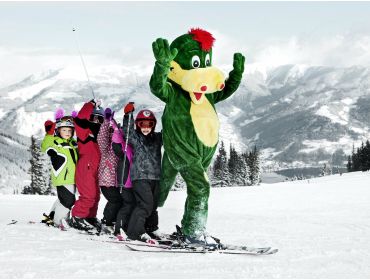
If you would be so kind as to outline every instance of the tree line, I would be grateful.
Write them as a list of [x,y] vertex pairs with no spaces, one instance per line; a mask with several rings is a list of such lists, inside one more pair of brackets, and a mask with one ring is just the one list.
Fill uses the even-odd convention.
[[370,170],[370,143],[368,139],[364,145],[363,141],[360,147],[355,150],[354,145],[352,150],[352,154],[348,156],[347,166],[347,170],[348,172],[361,171],[365,171]]
[[230,143],[229,154],[229,158],[228,156],[223,142],[221,142],[219,147],[218,154],[215,159],[211,173],[212,175],[211,179],[212,187],[242,186],[247,186],[256,185],[260,183],[260,177],[261,173],[260,166],[260,154],[256,146],[254,148],[252,151],[247,151],[243,153],[238,153],[235,149],[235,147]]

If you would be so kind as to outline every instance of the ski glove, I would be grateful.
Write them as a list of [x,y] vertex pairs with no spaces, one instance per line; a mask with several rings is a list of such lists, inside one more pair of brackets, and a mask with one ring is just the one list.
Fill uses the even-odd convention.
[[44,124],[45,128],[45,132],[50,135],[53,135],[55,130],[56,123],[51,121],[52,120],[47,120]]
[[112,112],[113,111],[109,108],[106,108],[104,114],[105,112],[105,119],[109,120],[110,121],[113,119],[115,111],[114,113],[114,111]]
[[121,130],[117,129],[115,129],[113,134],[112,137],[112,143],[116,143],[121,144],[124,142],[122,132],[121,134]]
[[127,104],[124,108],[124,113],[127,114],[133,112],[135,108],[134,109],[134,104],[130,102],[130,103]]
[[171,51],[168,41],[165,39],[159,38],[154,42],[152,43],[152,47],[153,51],[156,61],[163,65],[169,65],[172,60],[177,56],[178,50],[175,48]]

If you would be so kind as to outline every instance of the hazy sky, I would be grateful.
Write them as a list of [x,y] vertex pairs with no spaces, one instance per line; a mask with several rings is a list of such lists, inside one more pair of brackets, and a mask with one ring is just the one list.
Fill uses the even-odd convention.
[[[248,64],[256,62],[275,65],[294,63],[301,63],[317,65],[348,66],[355,64],[370,65],[370,2],[212,2],[195,2],[0,2],[0,86],[15,81],[28,73],[56,65],[60,65],[76,58],[77,51],[75,34],[77,35],[87,63],[144,64],[152,63],[151,42],[160,36],[171,41],[193,27],[200,27],[212,32],[216,38],[215,52],[220,62],[230,63],[233,51],[241,51],[246,55]],[[77,34],[72,33],[72,27],[78,28]]]

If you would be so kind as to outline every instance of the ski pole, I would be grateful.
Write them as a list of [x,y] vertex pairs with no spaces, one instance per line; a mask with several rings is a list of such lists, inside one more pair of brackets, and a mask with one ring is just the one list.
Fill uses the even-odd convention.
[[95,94],[92,86],[90,80],[85,63],[82,55],[78,39],[77,35],[76,34],[78,33],[75,33],[76,29],[77,28],[72,28],[72,30],[75,34],[76,43],[77,45],[80,58],[83,65],[84,70],[87,78],[88,83],[92,93],[94,100],[95,98]]
[[[127,129],[125,143],[124,154],[123,171],[121,175],[120,193],[122,193],[122,191],[124,183],[123,181],[124,177],[126,161],[127,155],[126,156],[127,150],[127,148],[129,136],[130,126],[133,112],[132,114],[132,111],[129,115],[129,117]],[[130,102],[130,104],[134,104],[134,102]]]

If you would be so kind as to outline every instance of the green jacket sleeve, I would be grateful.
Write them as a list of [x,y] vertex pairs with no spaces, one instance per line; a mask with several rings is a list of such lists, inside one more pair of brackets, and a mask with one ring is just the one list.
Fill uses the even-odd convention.
[[225,85],[224,89],[213,94],[214,99],[214,103],[217,103],[226,99],[232,95],[238,88],[241,82],[242,78],[242,74],[232,70],[229,74],[229,78],[225,81]]
[[46,134],[41,144],[41,150],[42,152],[46,152],[46,150],[54,145],[54,136],[52,135]]
[[149,85],[150,85],[151,92],[162,101],[167,103],[169,99],[170,95],[171,85],[167,82],[167,78],[170,68],[170,64],[166,65],[161,64],[157,61],[155,64],[152,76],[151,77]]

